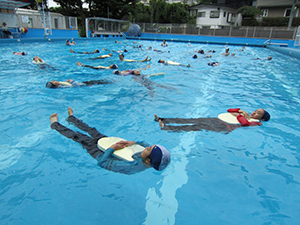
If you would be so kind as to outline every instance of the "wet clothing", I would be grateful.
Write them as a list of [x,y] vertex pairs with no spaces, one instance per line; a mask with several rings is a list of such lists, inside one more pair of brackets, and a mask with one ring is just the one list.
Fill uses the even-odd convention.
[[[168,130],[176,132],[183,131],[193,131],[208,130],[218,132],[224,132],[228,133],[235,129],[239,127],[241,127],[241,125],[237,124],[229,124],[224,122],[217,118],[186,118],[188,119],[182,118],[160,118],[163,123],[165,124],[163,128],[160,129],[164,130]],[[185,124],[183,125],[168,125],[166,124]]]
[[[194,131],[207,130],[219,132],[224,132],[228,133],[235,129],[239,127],[246,126],[257,126],[262,125],[261,122],[249,122],[245,117],[240,114],[240,115],[237,116],[237,119],[240,124],[230,124],[223,121],[218,118],[186,118],[188,119],[182,118],[159,118],[165,125],[162,129],[163,130],[180,131]],[[228,109],[227,111],[231,113],[237,113],[241,109],[238,108],[234,109]],[[172,123],[177,124],[183,124],[185,125],[178,126],[166,125]]]
[[[125,174],[132,174],[143,171],[148,168],[144,166],[140,153],[136,153],[133,157],[134,161],[130,162],[125,160],[120,159],[112,155],[114,151],[112,148],[108,148],[104,153],[98,148],[97,144],[98,140],[106,136],[97,131],[96,128],[89,127],[89,126],[74,116],[69,116],[67,121],[73,124],[80,129],[88,133],[90,136],[83,134],[79,132],[76,132],[64,126],[57,122],[51,123],[51,128],[54,129],[66,137],[71,139],[81,144],[87,151],[90,155],[98,161],[99,166],[108,170]],[[137,144],[147,147],[150,145],[142,142],[137,142]]]

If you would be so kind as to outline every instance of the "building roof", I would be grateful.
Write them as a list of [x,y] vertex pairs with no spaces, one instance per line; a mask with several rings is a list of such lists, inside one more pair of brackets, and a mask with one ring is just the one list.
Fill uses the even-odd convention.
[[0,8],[9,9],[13,9],[23,7],[28,5],[31,3],[26,3],[21,1],[11,0],[0,0]]
[[[294,1],[295,0],[257,0],[256,5],[258,7],[282,7],[287,6],[291,7],[293,5]],[[300,1],[298,0],[296,1],[296,5],[299,5],[300,3]]]
[[236,10],[233,8],[222,5],[214,4],[205,4],[201,3],[203,4],[198,4],[190,7],[188,8],[189,10],[194,9],[198,9],[202,7],[207,7],[216,8],[220,8],[230,10]]

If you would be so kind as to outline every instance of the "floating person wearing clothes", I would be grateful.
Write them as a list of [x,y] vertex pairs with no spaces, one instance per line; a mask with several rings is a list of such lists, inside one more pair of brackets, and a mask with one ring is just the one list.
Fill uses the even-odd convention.
[[151,67],[150,66],[148,63],[147,67],[138,69],[130,70],[131,69],[123,71],[117,70],[113,71],[113,74],[122,76],[133,75],[141,75],[140,71],[143,70],[145,70]]
[[86,67],[98,70],[103,69],[118,69],[118,66],[116,64],[112,64],[109,66],[95,66],[85,65],[80,62],[77,62],[76,64],[81,67]]
[[119,54],[119,58],[121,61],[132,62],[147,62],[151,60],[152,59],[147,56],[144,60],[136,60],[128,59],[124,59],[124,54]]
[[56,70],[56,69],[45,62],[44,60],[37,56],[33,57],[33,59],[32,63],[34,64],[37,64],[41,69],[52,68],[50,69]]
[[[155,113],[155,121],[158,121],[162,130],[168,130],[177,132],[184,131],[194,131],[207,130],[219,132],[229,132],[239,127],[246,126],[258,126],[262,125],[261,121],[268,121],[270,118],[270,114],[266,110],[262,109],[258,109],[250,114],[250,115],[245,111],[239,108],[227,109],[227,113],[223,113],[218,116],[218,118],[164,118],[158,117]],[[166,124],[182,124],[177,126],[168,125]]]
[[23,55],[21,56],[27,55],[27,52],[23,52],[25,51],[21,52],[13,52],[14,55]]
[[[268,61],[272,60],[272,57],[268,56],[270,57],[268,57],[265,59],[264,60],[268,60]],[[261,58],[256,58],[253,60],[263,60]]]
[[163,63],[165,65],[173,65],[177,66],[190,67],[190,64],[186,65],[184,65],[174,61],[169,61],[161,60],[161,59],[157,62],[159,63]]
[[118,138],[108,137],[100,133],[94,128],[90,127],[73,115],[73,110],[68,106],[68,117],[67,121],[73,124],[83,131],[87,132],[90,136],[72,130],[64,126],[59,123],[57,113],[52,114],[50,117],[50,126],[61,134],[81,144],[87,151],[90,155],[98,161],[98,166],[99,166],[108,170],[125,174],[132,174],[146,170],[148,168],[152,167],[156,170],[160,171],[166,168],[170,161],[170,154],[166,148],[160,145],[153,145],[151,146],[142,142],[128,141]]
[[102,59],[109,58],[113,56],[110,52],[109,54],[105,55],[101,55],[97,57],[93,58],[87,58],[90,60]]
[[208,66],[219,66],[219,62],[210,62],[209,61]]
[[71,53],[84,54],[93,54],[101,52],[97,49],[93,52],[77,52],[73,51],[70,47],[70,51]]
[[76,42],[72,41],[70,43],[70,40],[66,40],[66,45],[70,45],[68,46],[73,45],[78,44]]
[[76,82],[76,81],[72,79],[68,79],[67,81],[55,81],[57,80],[49,81],[46,84],[47,89],[48,88],[53,88],[51,89],[62,88],[78,87],[85,86],[90,86],[94,85],[105,84],[112,83],[112,82],[105,80],[98,80],[84,81],[80,83],[81,82]]

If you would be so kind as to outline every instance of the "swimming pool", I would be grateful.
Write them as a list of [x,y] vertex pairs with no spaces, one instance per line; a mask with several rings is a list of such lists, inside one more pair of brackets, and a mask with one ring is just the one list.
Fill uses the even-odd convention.
[[[145,47],[167,50],[171,53],[161,53],[133,48],[133,40],[120,39],[120,44],[114,43],[115,39],[80,41],[71,49],[79,51],[91,51],[104,48],[115,50],[128,49],[126,59],[142,59],[149,55],[152,59],[150,68],[142,73],[147,74],[164,72],[165,76],[151,77],[152,81],[175,89],[154,87],[154,93],[128,76],[122,77],[113,75],[111,70],[94,70],[77,66],[77,60],[85,64],[108,66],[115,62],[121,70],[145,67],[147,63],[132,63],[120,62],[116,53],[110,58],[102,60],[87,60],[91,55],[72,54],[63,41],[44,43],[25,43],[1,45],[0,68],[1,98],[1,150],[0,154],[1,182],[1,223],[6,224],[221,224],[298,224],[299,214],[299,136],[299,62],[295,59],[264,48],[248,47],[240,53],[241,46],[229,46],[231,52],[236,53],[236,57],[227,57],[220,55],[226,49],[224,45],[193,44],[169,42],[167,48],[160,47],[160,42],[137,41]],[[76,116],[106,135],[161,144],[168,148],[172,157],[171,163],[162,173],[151,169],[132,175],[125,175],[101,169],[96,162],[81,146],[50,128],[49,117],[52,113],[58,113],[60,123],[77,130],[66,122],[68,106],[72,107]],[[247,127],[237,129],[228,134],[206,131],[174,133],[160,130],[159,124],[153,121],[154,112],[163,117],[214,117],[232,107],[239,107],[248,111],[263,107],[271,113],[271,120],[260,127]],[[77,88],[55,89],[44,88],[48,80],[64,80],[73,78],[78,81],[104,79],[115,81],[111,84]],[[30,62],[36,54],[58,70],[40,68]],[[199,56],[196,60],[191,56],[201,48],[205,50],[216,50],[211,60]],[[186,64],[190,63],[191,67],[166,66],[156,63],[160,59],[172,60]],[[27,51],[28,56],[14,56],[12,51]],[[219,61],[221,66],[215,67],[207,66],[208,61]],[[258,57],[262,58],[273,56],[272,61],[252,60]],[[101,50],[101,54],[109,53]]]

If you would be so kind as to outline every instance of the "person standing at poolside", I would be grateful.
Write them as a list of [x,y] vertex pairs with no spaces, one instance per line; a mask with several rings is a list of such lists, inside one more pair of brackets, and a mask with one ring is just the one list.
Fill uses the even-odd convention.
[[[148,168],[152,167],[156,170],[160,171],[166,168],[170,161],[170,154],[168,150],[164,147],[160,145],[153,145],[151,146],[143,142],[127,141],[121,141],[116,143],[112,145],[103,153],[97,146],[98,140],[106,136],[97,131],[96,128],[89,127],[89,126],[77,118],[73,114],[73,110],[68,106],[68,114],[69,116],[67,120],[83,131],[87,132],[90,136],[72,130],[62,125],[58,121],[58,117],[56,112],[50,116],[50,126],[64,136],[73,140],[81,144],[87,151],[90,155],[98,161],[98,166],[99,166],[108,170],[125,174],[132,174],[146,170]],[[116,157],[112,154],[116,151],[137,143],[146,148],[141,152],[136,153],[132,156],[134,161],[130,162]]]
[[7,39],[11,34],[11,33],[8,29],[6,22],[3,22],[2,27],[2,31],[6,36]]

